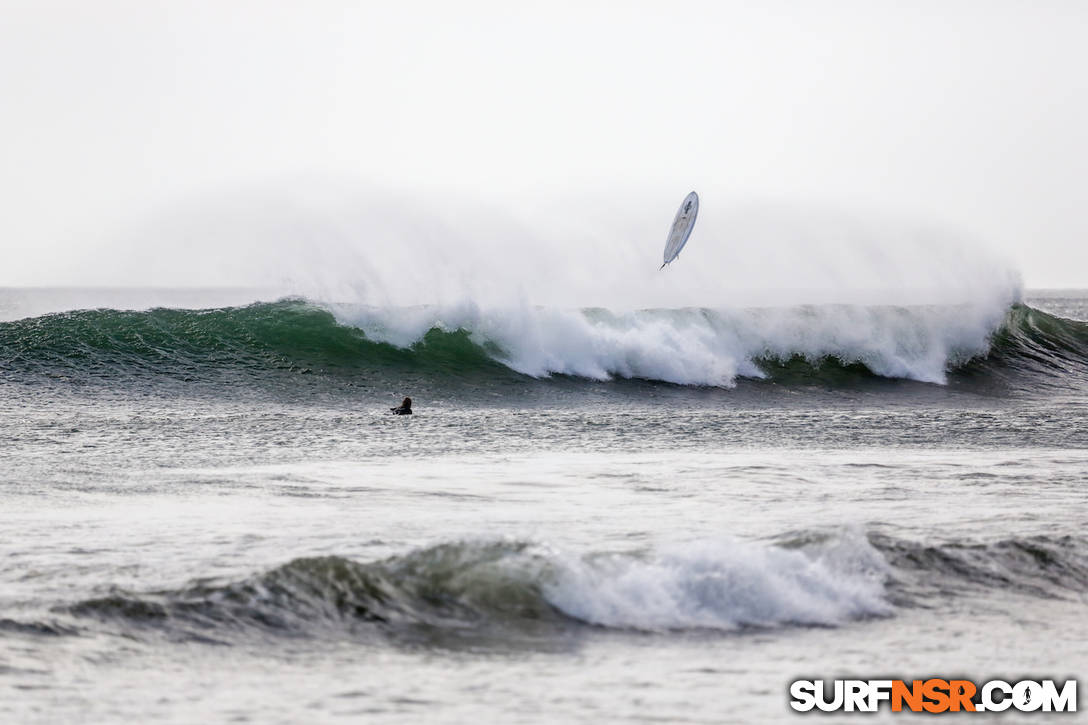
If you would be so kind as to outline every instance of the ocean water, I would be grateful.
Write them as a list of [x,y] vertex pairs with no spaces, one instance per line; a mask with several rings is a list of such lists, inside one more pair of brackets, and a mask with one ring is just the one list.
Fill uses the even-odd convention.
[[[800,718],[787,705],[793,679],[848,677],[1082,678],[1088,664],[1088,291],[1036,291],[1011,304],[777,306],[638,310],[347,305],[297,298],[257,300],[250,292],[1,290],[0,320],[0,722],[777,722]],[[388,413],[407,394],[416,402],[411,418]]]

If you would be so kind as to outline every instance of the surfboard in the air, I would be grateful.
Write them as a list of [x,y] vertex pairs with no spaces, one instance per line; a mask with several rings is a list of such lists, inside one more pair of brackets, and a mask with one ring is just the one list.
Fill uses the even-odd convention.
[[694,225],[698,211],[699,199],[696,192],[692,190],[683,201],[677,213],[669,233],[664,251],[662,268],[674,260],[686,244]]

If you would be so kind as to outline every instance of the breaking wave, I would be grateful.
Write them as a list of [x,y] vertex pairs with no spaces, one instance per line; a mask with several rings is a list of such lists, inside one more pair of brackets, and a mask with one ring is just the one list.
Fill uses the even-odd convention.
[[83,310],[0,323],[0,376],[15,383],[39,374],[75,382],[149,377],[194,381],[246,378],[267,380],[276,376],[303,374],[373,378],[420,375],[440,384],[444,378],[538,379],[556,375],[598,381],[626,378],[690,385],[731,387],[744,378],[776,382],[833,385],[865,378],[903,379],[938,384],[989,377],[1005,382],[1044,378],[1050,385],[1083,384],[1088,376],[1088,323],[1062,319],[1021,304],[1010,307],[928,306],[909,307],[836,305],[717,310],[694,308],[614,312],[602,309],[567,310],[531,307],[490,311],[476,306],[387,308],[324,306],[296,298],[277,302],[208,310],[155,309],[147,311]]
[[[277,568],[234,582],[199,581],[181,589],[147,593],[118,591],[58,608],[56,613],[160,631],[188,639],[221,641],[235,633],[319,636],[323,633],[398,636],[421,631],[470,636],[493,633],[501,640],[514,632],[549,636],[582,628],[663,633],[696,630],[735,632],[797,626],[833,627],[875,617],[895,616],[896,609],[941,606],[940,600],[996,589],[1011,595],[1080,600],[1088,590],[1088,541],[1082,537],[1034,537],[989,541],[916,542],[878,534],[847,532],[799,532],[767,544],[726,538],[679,543],[647,551],[572,553],[529,542],[485,541],[447,543],[368,563],[337,556],[295,559]],[[74,633],[76,629],[53,623],[47,633]]]
[[881,556],[862,539],[852,538],[800,551],[732,540],[698,542],[651,552],[577,555],[523,542],[461,542],[435,546],[377,562],[363,563],[336,556],[298,559],[243,581],[225,584],[197,584],[180,590],[137,595],[119,591],[67,607],[70,614],[128,621],[194,633],[230,629],[317,633],[323,629],[376,628],[387,631],[423,627],[445,630],[587,626],[655,632],[695,629],[728,631],[796,625],[834,626],[859,618],[888,615],[892,608],[882,599],[886,566]]

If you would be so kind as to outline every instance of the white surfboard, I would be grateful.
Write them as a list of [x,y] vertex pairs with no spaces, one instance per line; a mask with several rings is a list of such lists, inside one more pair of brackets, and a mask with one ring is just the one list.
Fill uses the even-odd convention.
[[692,190],[683,201],[677,213],[668,236],[664,252],[662,269],[676,258],[687,242],[695,223],[699,205],[699,199],[696,192]]

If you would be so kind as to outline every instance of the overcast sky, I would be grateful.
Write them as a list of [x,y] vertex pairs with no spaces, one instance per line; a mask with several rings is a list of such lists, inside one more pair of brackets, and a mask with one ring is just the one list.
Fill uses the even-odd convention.
[[114,240],[180,212],[196,213],[207,200],[277,188],[280,199],[304,190],[299,178],[432,195],[448,193],[501,206],[581,197],[607,204],[633,196],[668,209],[649,235],[659,247],[676,205],[690,189],[700,190],[704,215],[755,200],[888,215],[944,226],[981,241],[1014,261],[1029,287],[1088,286],[1088,220],[1083,202],[1088,174],[1088,3],[1078,2],[558,2],[287,2],[108,0],[68,2],[2,0],[0,4],[0,250],[0,285],[157,282],[109,275]]

